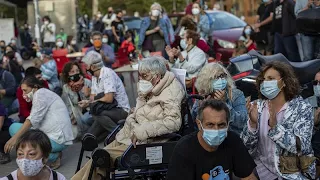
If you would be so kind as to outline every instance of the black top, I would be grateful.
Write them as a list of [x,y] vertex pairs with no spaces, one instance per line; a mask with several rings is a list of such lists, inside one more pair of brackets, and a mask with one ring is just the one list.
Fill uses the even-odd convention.
[[275,1],[273,5],[274,7],[272,8],[272,12],[274,12],[273,24],[274,28],[274,32],[276,32],[280,34],[282,34],[282,22],[283,10],[282,12],[283,8],[283,3],[280,3],[280,1]]
[[200,180],[204,179],[213,180],[219,180],[232,179],[233,172],[237,177],[242,178],[248,177],[253,171],[256,166],[254,162],[243,143],[241,139],[234,133],[229,131],[227,137],[223,143],[219,146],[217,150],[213,152],[209,152],[204,149],[200,144],[197,137],[197,132],[191,134],[183,137],[177,144],[173,153],[167,176],[167,180]]
[[125,26],[123,20],[118,21],[120,22],[114,21],[110,24],[112,25],[110,26],[115,27],[115,30],[118,36],[120,37],[124,37],[123,30],[124,32]]
[[[273,11],[273,3],[271,3],[267,5],[264,4],[260,6],[258,10],[258,14],[260,17],[260,22],[261,22],[268,18]],[[263,29],[267,31],[270,31],[271,30],[271,26],[272,22],[269,23],[261,27]],[[264,7],[260,9],[261,6],[262,6]]]
[[[149,30],[151,30],[157,27],[158,25],[159,20],[152,20],[150,21],[150,25],[148,29]],[[161,38],[160,32],[159,34],[159,30],[158,32],[152,34],[149,36],[152,36],[152,40],[160,40],[164,38],[162,36]]]

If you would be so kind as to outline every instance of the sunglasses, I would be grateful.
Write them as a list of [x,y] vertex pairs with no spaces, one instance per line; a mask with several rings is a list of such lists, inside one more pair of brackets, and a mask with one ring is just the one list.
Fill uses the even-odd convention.
[[313,85],[317,85],[320,84],[320,81],[316,80],[313,80],[312,83]]
[[217,79],[226,78],[227,76],[227,74],[225,73],[223,73],[219,75],[214,78]]

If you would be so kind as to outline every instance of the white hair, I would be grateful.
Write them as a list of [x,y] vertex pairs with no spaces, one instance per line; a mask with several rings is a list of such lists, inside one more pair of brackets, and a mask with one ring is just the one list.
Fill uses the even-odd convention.
[[86,64],[88,66],[94,65],[98,68],[104,67],[103,66],[102,56],[98,53],[94,51],[91,51],[89,52],[83,57],[82,62]]
[[161,5],[158,3],[156,2],[152,4],[150,8],[151,9],[156,8],[154,7],[158,7],[160,10],[161,12],[162,8]]
[[163,57],[159,56],[150,56],[152,57],[144,58],[139,65],[139,73],[150,73],[155,75],[156,74],[161,75],[161,77],[163,77],[167,71],[166,66],[166,61]]

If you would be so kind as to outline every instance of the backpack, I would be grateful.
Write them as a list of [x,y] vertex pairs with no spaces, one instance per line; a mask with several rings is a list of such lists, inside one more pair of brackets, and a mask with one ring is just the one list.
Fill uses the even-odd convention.
[[[51,170],[53,175],[53,180],[58,180],[57,172],[53,170]],[[8,180],[14,180],[12,174],[10,174],[7,176]]]

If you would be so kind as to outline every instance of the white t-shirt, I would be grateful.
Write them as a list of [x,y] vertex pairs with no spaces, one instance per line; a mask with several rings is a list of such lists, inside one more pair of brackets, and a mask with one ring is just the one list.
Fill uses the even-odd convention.
[[110,93],[114,93],[114,97],[118,103],[118,107],[123,108],[126,112],[130,112],[130,107],[128,97],[125,90],[124,86],[121,80],[117,74],[111,69],[107,67],[103,67],[101,70],[100,74],[99,79],[93,76],[92,79],[92,83],[91,94],[93,94],[97,95],[100,93],[104,92],[105,94]]
[[[41,32],[44,33],[44,40],[42,41],[47,42],[55,42],[55,34],[56,28],[55,24],[51,23],[50,23],[47,25],[43,24],[41,27]],[[51,32],[48,30],[49,29],[51,30]],[[46,29],[46,25],[47,27],[48,29]]]
[[[57,179],[60,180],[66,180],[66,179],[61,173],[57,172],[56,171],[57,175]],[[18,180],[17,175],[17,171],[19,170],[16,170],[11,173],[11,174],[13,178],[13,180]],[[0,178],[0,180],[8,180],[8,178],[7,177],[4,177]],[[53,180],[53,175],[51,170],[51,174],[49,180]]]

